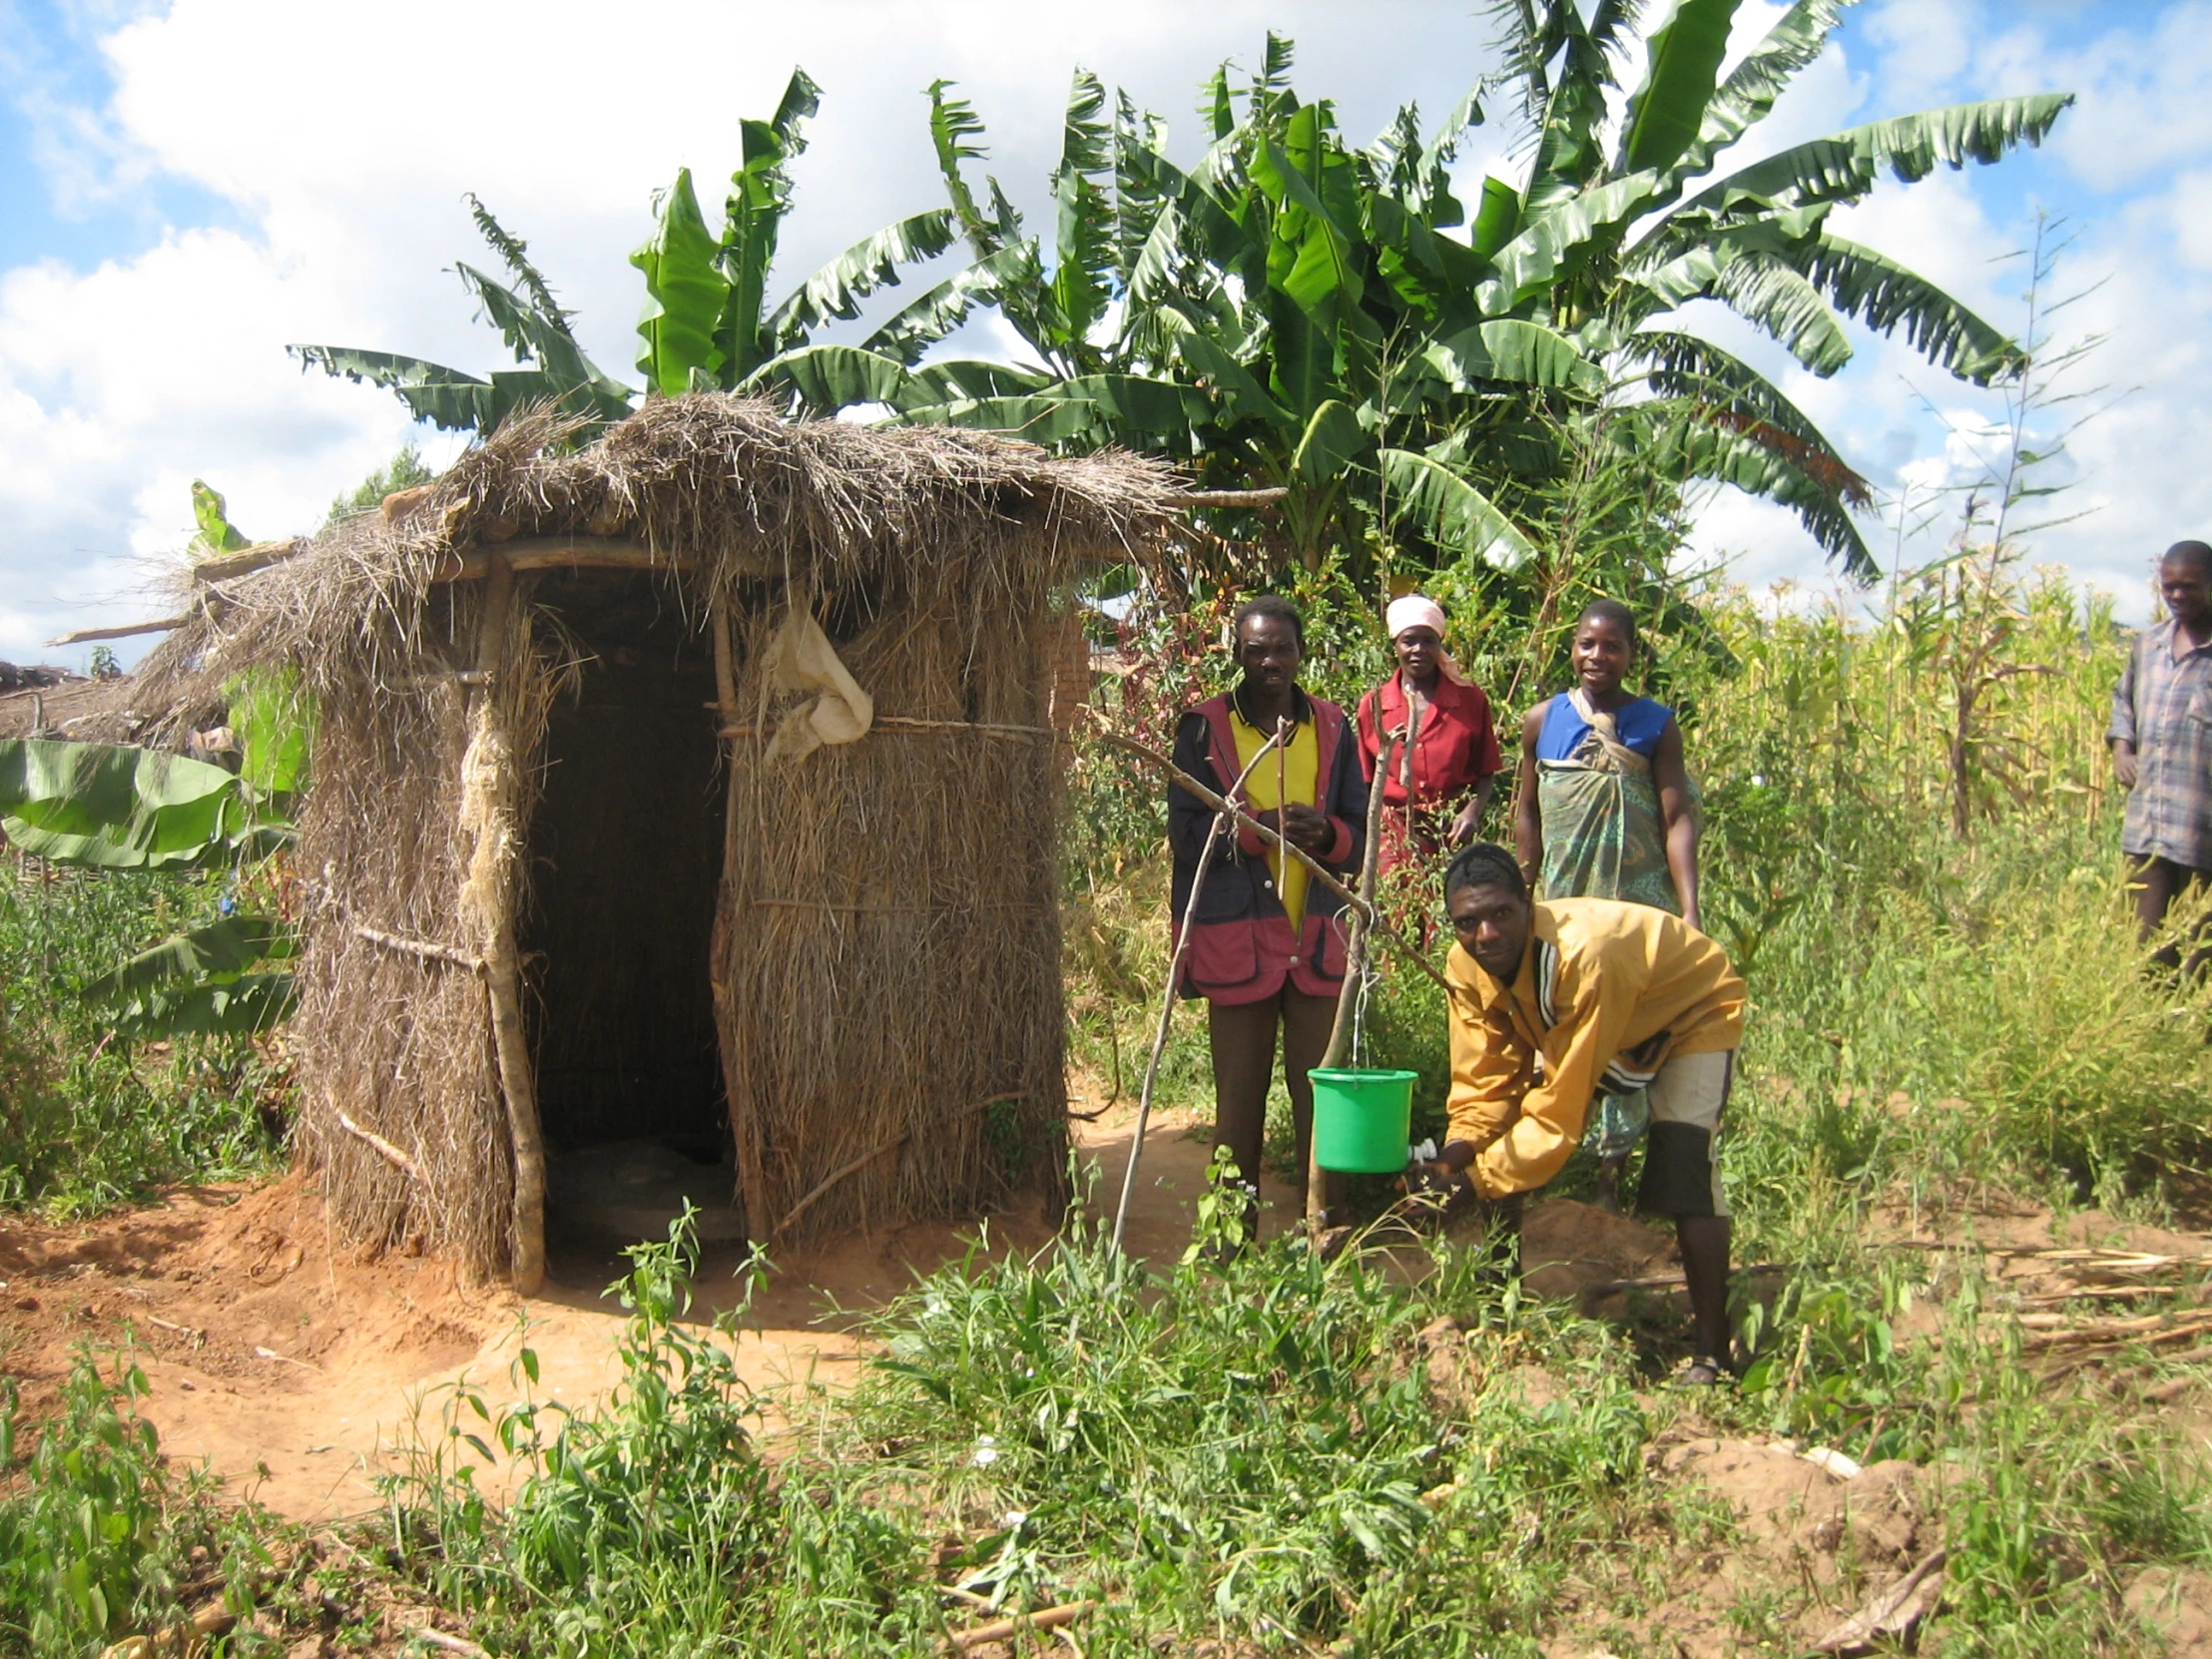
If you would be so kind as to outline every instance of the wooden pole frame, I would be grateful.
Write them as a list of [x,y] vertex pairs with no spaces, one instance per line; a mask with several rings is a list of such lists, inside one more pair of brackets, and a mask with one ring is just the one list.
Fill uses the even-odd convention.
[[[769,1240],[791,1219],[770,1216],[766,1181],[761,1159],[736,1120],[740,1094],[730,1073],[730,1056],[725,1052],[723,1062],[740,1196],[745,1207],[747,1232],[755,1240]],[[726,596],[718,590],[711,598],[709,618],[719,710],[725,719],[738,720],[734,641]],[[740,731],[724,729],[718,733],[726,742],[725,763],[729,770],[726,798],[724,884],[728,883],[728,823],[735,821]],[[722,968],[724,907],[722,891],[718,890],[716,927],[710,976]],[[718,1040],[724,1040],[722,999],[728,991],[718,979],[712,981],[717,1003]]]
[[[514,1175],[510,1261],[514,1288],[528,1296],[542,1288],[545,1276],[544,1224],[546,1181],[544,1145],[522,1004],[520,963],[515,941],[511,875],[483,928],[480,952],[500,1088],[506,1110]],[[496,560],[487,574],[479,623],[476,671],[482,680],[468,689],[471,735],[496,732],[503,719],[498,702],[506,661],[505,644],[514,598],[514,573],[504,560]],[[518,765],[509,741],[506,765]],[[498,834],[497,826],[484,826],[479,833]]]

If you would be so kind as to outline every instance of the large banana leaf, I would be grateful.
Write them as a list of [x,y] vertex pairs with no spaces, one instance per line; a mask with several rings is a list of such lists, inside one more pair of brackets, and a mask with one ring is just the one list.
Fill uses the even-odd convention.
[[2074,99],[2072,94],[2049,94],[1964,104],[1867,125],[1785,149],[1713,184],[1683,205],[1681,213],[1720,215],[1747,204],[1762,209],[1858,200],[1872,190],[1882,167],[1907,184],[1929,175],[1938,163],[1960,169],[1968,161],[1991,164],[2022,142],[2035,146]]
[[0,740],[0,830],[13,844],[43,859],[108,868],[180,868],[229,857],[238,841],[256,829],[239,779],[220,767],[163,751],[47,740]]
[[[1639,0],[1600,0],[1585,24],[1578,0],[1541,0],[1523,8],[1524,19],[1541,13],[1541,21],[1512,54],[1511,70],[1530,84],[1530,116],[1540,118],[1535,154],[1522,200],[1524,211],[1548,210],[1581,194],[1602,169],[1601,135],[1610,117],[1606,93],[1616,85],[1611,61],[1622,34],[1640,9]],[[1556,79],[1546,84],[1545,76],[1556,60]]]
[[863,342],[864,348],[912,366],[929,348],[963,323],[975,305],[996,302],[1010,285],[1025,283],[1036,276],[1037,252],[1034,239],[1025,239],[993,255],[970,264],[893,313]]
[[1825,377],[1838,371],[1854,355],[1849,337],[1818,287],[1781,259],[1754,257],[1736,261],[1722,275],[1715,288],[1717,296],[1788,349],[1810,370]]
[[782,349],[805,338],[813,329],[831,319],[851,319],[859,314],[860,300],[884,286],[897,285],[899,267],[938,256],[953,244],[958,230],[950,210],[938,209],[906,218],[853,245],[807,279],[784,300],[768,318],[764,329]]
[[1365,284],[1351,232],[1357,225],[1357,214],[1344,212],[1349,203],[1330,201],[1354,187],[1354,166],[1342,150],[1324,143],[1317,106],[1307,106],[1293,119],[1292,134],[1284,145],[1269,139],[1254,163],[1255,180],[1283,206],[1269,260],[1270,282],[1308,311],[1358,303]]
[[1819,57],[1850,0],[1796,0],[1756,47],[1739,62],[1707,104],[1696,139],[1669,171],[1673,183],[1709,170],[1716,155],[1771,112],[1773,105],[1795,76]]
[[1594,396],[1604,390],[1605,376],[1602,367],[1585,356],[1574,341],[1543,325],[1518,319],[1498,317],[1430,344],[1425,357],[1455,390],[1473,390],[1480,381],[1504,381],[1573,390]]
[[494,370],[486,379],[422,359],[357,348],[296,344],[285,347],[305,367],[321,367],[326,373],[392,390],[415,417],[454,432],[489,433],[525,405],[553,404],[597,422],[619,418],[629,410],[627,391],[618,399],[589,386],[579,386],[541,369]]
[[1209,331],[1193,324],[1178,311],[1177,316],[1185,325],[1173,334],[1173,351],[1198,384],[1220,399],[1231,419],[1253,418],[1277,429],[1296,429],[1292,414],[1270,394],[1259,378]]
[[1648,37],[1648,65],[1645,83],[1629,100],[1620,147],[1622,170],[1670,170],[1700,134],[1708,104],[1713,99],[1738,0],[1681,0],[1671,18]]
[[740,119],[741,161],[725,199],[725,222],[717,258],[719,269],[730,285],[716,333],[725,358],[721,372],[725,386],[743,380],[782,344],[764,329],[767,280],[776,258],[783,221],[791,208],[792,186],[787,164],[805,150],[804,123],[820,109],[821,90],[802,69],[795,68],[771,120]]
[[1599,234],[1631,219],[1651,201],[1659,177],[1652,172],[1638,172],[1608,182],[1529,217],[1520,231],[1495,257],[1496,276],[1478,290],[1483,310],[1492,316],[1509,311],[1546,288],[1575,252]]
[[1777,450],[1815,482],[1857,508],[1872,504],[1872,490],[1866,479],[1844,461],[1840,453],[1812,419],[1766,377],[1723,348],[1695,335],[1667,329],[1636,334],[1623,355],[1645,367],[1644,380],[1655,394],[1736,419],[1737,429]]
[[1791,508],[1815,540],[1853,576],[1868,581],[1881,572],[1839,493],[1825,486],[1795,462],[1785,445],[1774,442],[1769,435],[1709,411],[1691,411],[1687,419],[1677,411],[1652,410],[1650,417],[1654,430],[1645,450],[1655,468],[1682,479],[1705,479],[1724,483]]
[[150,991],[131,999],[116,1014],[116,1030],[136,1040],[171,1040],[186,1036],[246,1037],[275,1027],[290,1013],[296,1001],[296,983],[290,971],[275,971]]
[[1070,347],[1080,347],[1104,315],[1112,294],[1116,246],[1116,215],[1096,179],[1110,171],[1115,134],[1105,117],[1106,97],[1102,84],[1087,70],[1074,72],[1064,118],[1062,156],[1054,174],[1055,224],[1055,267],[1050,285],[1058,325]]
[[102,1003],[184,988],[200,983],[235,980],[264,959],[286,959],[293,953],[294,939],[285,923],[273,917],[233,914],[173,936],[125,961],[112,971],[87,983],[80,993],[87,1001]]
[[230,681],[224,687],[230,722],[244,756],[240,776],[262,809],[288,815],[290,802],[305,791],[317,714],[315,701],[292,669],[256,666]]
[[795,390],[809,410],[824,415],[858,404],[900,402],[909,382],[905,366],[893,358],[858,347],[837,344],[808,345],[783,353],[760,366],[738,389],[759,395],[785,388]]
[[1349,468],[1370,440],[1353,408],[1340,400],[1331,399],[1317,407],[1292,458],[1292,473],[1300,482],[1312,487],[1327,484]]
[[327,373],[395,392],[416,419],[427,420],[447,431],[491,431],[509,410],[502,408],[490,381],[423,359],[366,349],[310,344],[290,344],[285,349],[305,367],[319,367]]
[[1981,384],[2024,367],[2025,356],[2014,342],[1940,287],[1874,250],[1840,238],[1827,236],[1808,242],[1790,261],[1842,310],[1885,335],[1902,327],[1910,343],[1925,356],[1961,378]]
[[1384,447],[1378,458],[1391,506],[1435,545],[1452,553],[1472,556],[1500,570],[1512,570],[1535,556],[1536,549],[1513,523],[1464,475],[1425,453]]
[[1186,438],[1193,427],[1205,421],[1211,412],[1203,393],[1171,381],[1121,374],[1105,374],[1070,378],[1040,392],[1020,397],[978,398],[902,410],[900,423],[950,425],[996,431],[1043,445],[1113,441],[1142,443],[1145,439]]
[[644,274],[647,298],[637,329],[642,344],[636,361],[650,392],[672,397],[691,389],[695,371],[711,383],[726,357],[717,336],[731,284],[720,269],[721,242],[707,227],[694,190],[689,169],[682,169],[661,203],[654,236],[631,255],[630,263]]
[[1019,215],[1014,215],[992,182],[993,211],[987,215],[966,183],[961,164],[987,155],[979,141],[985,132],[970,103],[949,96],[950,81],[940,78],[925,89],[931,105],[928,127],[939,170],[954,217],[978,260],[997,252],[1020,235]]
[[968,398],[1016,397],[1042,391],[1053,383],[1053,377],[1041,371],[986,361],[967,359],[938,359],[923,364],[909,371],[900,395],[911,405],[956,401]]

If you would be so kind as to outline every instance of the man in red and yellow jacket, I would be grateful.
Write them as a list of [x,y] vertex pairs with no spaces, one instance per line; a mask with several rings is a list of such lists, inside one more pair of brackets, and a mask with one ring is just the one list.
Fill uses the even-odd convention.
[[1446,1143],[1437,1159],[1408,1167],[1408,1186],[1420,1192],[1505,1207],[1551,1180],[1580,1142],[1591,1105],[1599,1094],[1648,1088],[1653,1120],[1638,1208],[1675,1219],[1697,1338],[1688,1382],[1718,1382],[1729,1354],[1726,1303],[1730,1226],[1717,1163],[1717,1140],[1743,1030],[1746,988],[1718,944],[1677,917],[1651,906],[1601,899],[1532,900],[1516,858],[1499,845],[1476,842],[1456,858],[1445,875],[1445,898],[1457,941],[1447,960],[1452,1077]]

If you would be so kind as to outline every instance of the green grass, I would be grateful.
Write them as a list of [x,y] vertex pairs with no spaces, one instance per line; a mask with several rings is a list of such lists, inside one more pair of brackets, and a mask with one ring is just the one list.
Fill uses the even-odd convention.
[[[1918,1465],[1928,1536],[1949,1546],[1944,1608],[1927,1642],[1948,1657],[2149,1652],[2119,1593],[2143,1566],[2212,1566],[2212,1491],[2202,1444],[2136,1395],[2162,1378],[2208,1377],[2205,1357],[2139,1349],[2054,1382],[2029,1361],[2011,1289],[1969,1252],[1893,1248],[1899,1232],[1960,1240],[1991,1196],[2172,1223],[2212,1137],[2212,997],[2145,973],[2124,908],[2096,741],[2115,643],[2098,612],[2048,585],[2020,590],[2005,659],[2052,670],[2006,679],[1982,714],[1962,835],[1941,762],[1947,645],[1910,618],[1879,630],[1716,603],[1718,651],[1658,669],[1682,707],[1707,800],[1707,916],[1747,974],[1754,1006],[1725,1154],[1741,1261],[1781,1264],[1737,1293],[1753,1364],[1738,1388],[1691,1399],[1665,1385],[1680,1316],[1656,1301],[1615,1327],[1486,1279],[1473,1254],[1439,1246],[1417,1275],[1353,1258],[1324,1266],[1290,1242],[1156,1271],[1118,1259],[1080,1223],[1032,1259],[976,1255],[931,1274],[865,1324],[878,1358],[847,1392],[763,1401],[744,1389],[717,1335],[689,1322],[682,1243],[637,1253],[619,1392],[573,1415],[538,1401],[527,1363],[503,1388],[464,1385],[377,1515],[317,1542],[159,1467],[124,1390],[83,1372],[37,1448],[0,1486],[0,1594],[21,1642],[73,1654],[161,1620],[216,1577],[283,1634],[230,1636],[229,1652],[276,1652],[311,1628],[363,1645],[379,1603],[440,1607],[495,1654],[916,1654],[1001,1610],[1088,1599],[1082,1652],[1133,1659],[1220,1638],[1287,1655],[1537,1655],[1567,1630],[1627,1657],[1675,1651],[1652,1613],[1744,1542],[1718,1500],[1661,1476],[1652,1454],[1692,1432],[1791,1438]],[[125,1056],[100,1042],[68,988],[214,898],[208,888],[0,884],[0,961],[38,964],[5,990],[11,1197],[64,1206],[112,1201],[154,1180],[256,1163],[251,1073],[193,1072],[221,1058]],[[1075,778],[1066,934],[1074,1052],[1134,1098],[1167,958],[1156,787],[1088,755]],[[1421,1070],[1420,1126],[1439,1122],[1446,1058],[1440,1007],[1428,981],[1401,968],[1384,975],[1367,1010],[1369,1052]],[[1746,1565],[1707,1610],[1751,1649],[1789,1651],[1809,1603],[1798,1578]],[[1202,1009],[1178,1010],[1162,1098],[1202,1105],[1209,1094]],[[488,1502],[474,1472],[496,1442],[531,1475],[510,1503]],[[79,1561],[106,1608],[33,1618]]]

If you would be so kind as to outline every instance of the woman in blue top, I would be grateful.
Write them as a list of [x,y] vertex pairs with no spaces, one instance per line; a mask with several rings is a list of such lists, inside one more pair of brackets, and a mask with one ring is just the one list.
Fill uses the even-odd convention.
[[[1524,719],[1515,814],[1515,840],[1523,874],[1548,897],[1596,897],[1643,903],[1669,911],[1698,927],[1698,802],[1684,763],[1682,736],[1671,710],[1622,686],[1638,646],[1633,615],[1618,602],[1601,598],[1586,607],[1577,622],[1569,654],[1576,685],[1532,709]],[[1599,1202],[1615,1208],[1621,1167],[1649,1120],[1641,1094],[1602,1099],[1587,1141],[1600,1160]]]

